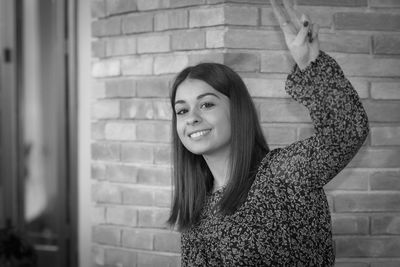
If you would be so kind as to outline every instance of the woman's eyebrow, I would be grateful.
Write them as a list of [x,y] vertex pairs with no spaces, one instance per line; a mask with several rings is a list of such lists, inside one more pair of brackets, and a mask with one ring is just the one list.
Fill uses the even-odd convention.
[[[215,96],[216,98],[220,98],[219,96],[213,93],[209,92],[210,93],[206,93],[198,95],[196,99],[198,100],[205,97],[205,96],[212,95],[210,96]],[[183,100],[178,100],[173,104],[177,105],[178,104],[183,104],[187,102]]]

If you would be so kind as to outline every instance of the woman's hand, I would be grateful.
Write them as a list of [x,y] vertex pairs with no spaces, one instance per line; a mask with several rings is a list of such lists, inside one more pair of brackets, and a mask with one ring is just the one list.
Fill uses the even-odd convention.
[[284,34],[287,46],[298,66],[303,70],[313,61],[318,57],[319,51],[319,47],[318,32],[319,28],[318,24],[312,24],[310,19],[307,15],[303,14],[300,18],[297,16],[291,0],[283,0],[284,8],[276,3],[276,0],[270,0],[274,13]]

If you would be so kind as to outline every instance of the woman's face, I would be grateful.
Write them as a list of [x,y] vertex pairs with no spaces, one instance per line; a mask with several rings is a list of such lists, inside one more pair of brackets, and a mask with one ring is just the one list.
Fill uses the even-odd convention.
[[185,147],[192,153],[200,155],[210,155],[223,152],[229,152],[231,135],[230,114],[230,102],[228,97],[216,90],[205,82],[197,79],[187,79],[178,86],[175,99],[176,127],[179,138]]

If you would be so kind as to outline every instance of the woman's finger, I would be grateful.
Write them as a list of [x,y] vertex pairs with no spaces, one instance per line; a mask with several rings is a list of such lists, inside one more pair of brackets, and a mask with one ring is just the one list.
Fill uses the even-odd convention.
[[297,31],[296,31],[295,27],[287,17],[282,7],[279,6],[276,2],[276,0],[270,0],[273,11],[275,15],[278,20],[280,26],[285,35],[286,39],[288,36],[286,35],[291,35],[296,34]]
[[312,31],[312,39],[314,40],[318,38],[319,26],[318,24],[313,24]]
[[283,11],[280,6],[276,3],[276,0],[270,0],[271,5],[276,18],[277,18],[280,25],[281,26],[288,22],[288,20],[285,15]]
[[287,13],[289,15],[290,19],[294,25],[298,30],[302,28],[301,27],[302,25],[300,20],[296,13],[295,9],[293,8],[293,4],[292,0],[283,0],[283,3]]
[[308,33],[311,29],[311,23],[309,18],[307,15],[303,14],[301,17],[300,22],[301,20],[302,25],[294,41],[294,44],[299,45],[304,44],[307,40],[308,42]]

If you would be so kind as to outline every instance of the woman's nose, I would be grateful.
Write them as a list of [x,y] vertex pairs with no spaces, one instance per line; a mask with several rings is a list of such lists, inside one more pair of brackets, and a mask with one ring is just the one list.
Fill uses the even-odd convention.
[[187,125],[193,125],[197,124],[201,122],[201,118],[198,113],[197,111],[192,111],[190,115],[190,116],[187,117],[187,122],[186,120]]

